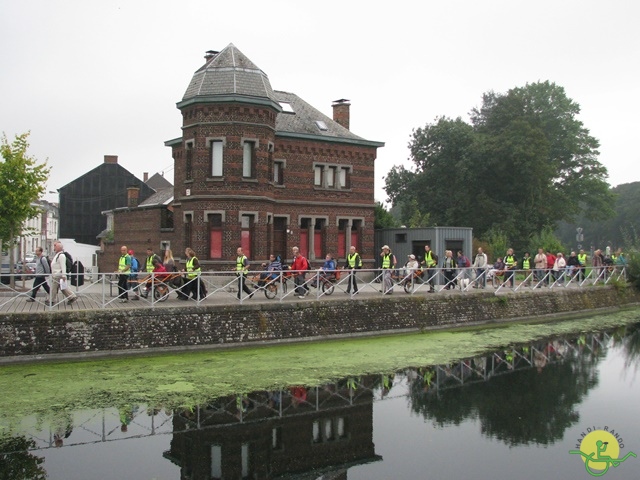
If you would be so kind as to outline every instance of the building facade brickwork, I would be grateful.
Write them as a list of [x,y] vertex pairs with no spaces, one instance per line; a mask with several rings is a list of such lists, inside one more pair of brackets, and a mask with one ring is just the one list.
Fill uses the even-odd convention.
[[[171,148],[174,161],[174,197],[170,206],[174,219],[173,231],[157,236],[115,226],[114,244],[105,246],[105,257],[116,255],[120,244],[139,244],[151,238],[156,249],[168,242],[176,258],[181,259],[186,247],[193,248],[204,270],[226,269],[234,260],[239,245],[253,262],[266,261],[272,253],[290,259],[292,246],[298,246],[314,265],[321,264],[328,252],[338,259],[344,259],[351,245],[355,245],[368,267],[374,264],[374,165],[380,143],[363,139],[348,130],[349,102],[342,99],[334,110],[334,119],[327,117],[292,93],[273,91],[267,76],[231,43],[221,52],[208,52],[205,63],[195,74],[182,100],[177,105],[182,115],[181,137],[165,142]],[[117,210],[113,215],[116,226],[126,214]],[[132,215],[144,214],[131,208]]]

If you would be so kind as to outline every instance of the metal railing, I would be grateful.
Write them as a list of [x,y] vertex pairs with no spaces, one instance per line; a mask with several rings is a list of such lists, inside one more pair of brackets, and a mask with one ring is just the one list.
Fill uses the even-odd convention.
[[[256,295],[264,295],[266,299],[281,301],[297,298],[321,300],[330,296],[354,299],[358,295],[374,296],[402,292],[409,295],[440,294],[446,291],[469,292],[475,289],[488,288],[496,294],[544,288],[549,289],[583,288],[626,280],[626,266],[612,266],[560,271],[540,270],[512,270],[500,272],[470,268],[462,268],[452,271],[436,268],[415,271],[370,269],[338,270],[337,274],[320,270],[304,271],[248,271],[244,277],[233,271],[205,271],[190,279],[182,273],[140,273],[129,281],[127,292],[130,302],[135,297],[138,305],[161,306],[174,294],[196,305],[237,302],[243,303]],[[111,308],[121,299],[118,286],[118,273],[94,273],[91,277],[67,273],[68,284],[76,296],[82,300],[82,308]],[[13,288],[4,283],[0,287],[0,311],[7,311],[14,303],[31,298],[33,280],[23,280],[22,274],[16,274]],[[50,304],[40,292],[34,299],[36,304],[51,310],[63,306],[69,300],[60,294]],[[243,291],[241,282],[251,289],[251,295]],[[54,280],[51,275],[45,275],[47,282],[50,286]],[[358,286],[349,285],[353,277]],[[4,282],[13,275],[3,275]]]

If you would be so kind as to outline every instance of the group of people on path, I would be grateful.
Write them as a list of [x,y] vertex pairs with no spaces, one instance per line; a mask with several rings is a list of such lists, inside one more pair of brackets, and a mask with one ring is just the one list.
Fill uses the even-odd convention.
[[[140,262],[135,256],[135,252],[124,245],[120,248],[121,254],[119,258],[117,271],[118,279],[119,302],[124,303],[129,302],[129,290],[133,295],[132,300],[138,300],[142,297],[147,298],[154,282],[162,283],[169,282],[176,288],[178,299],[183,300],[195,299],[200,300],[206,297],[207,290],[200,276],[201,266],[192,248],[185,248],[185,268],[179,273],[171,249],[165,251],[164,260],[154,253],[153,248],[147,248],[147,254],[144,266],[141,266]],[[146,276],[140,277],[144,271]]]
[[[281,257],[271,254],[269,262],[261,265],[264,270],[258,283],[258,287],[263,287],[267,282],[276,280],[284,270],[291,270],[295,287],[295,294],[300,298],[305,298],[309,292],[309,286],[306,279],[306,272],[311,269],[308,259],[303,255],[298,246],[293,246],[292,251],[293,258],[290,266],[284,265]],[[238,289],[237,298],[241,299],[241,292],[247,293],[247,298],[252,298],[255,292],[247,286],[246,278],[249,270],[249,262],[241,247],[238,246],[236,260],[236,274],[238,278]],[[354,246],[351,246],[344,265],[344,269],[348,270],[347,293],[358,294],[358,288],[355,270],[362,268],[362,261]],[[327,253],[323,264],[318,273],[318,277],[312,286],[319,287],[321,281],[335,278],[338,266],[332,255]]]
[[[503,257],[498,257],[493,264],[489,263],[487,255],[480,246],[472,262],[459,250],[455,259],[452,250],[446,250],[440,266],[445,282],[444,289],[454,289],[459,280],[470,282],[470,272],[474,272],[473,288],[486,288],[487,279],[494,275],[501,277],[502,281],[514,287],[516,271],[531,271],[532,275],[527,275],[525,281],[529,284],[532,278],[538,282],[563,281],[565,277],[575,275],[579,281],[584,279],[589,258],[584,250],[572,251],[566,259],[562,251],[555,254],[540,248],[534,258],[526,251],[520,260],[516,258],[513,248],[509,248]],[[200,275],[201,267],[194,251],[190,248],[185,249],[185,268],[179,272],[171,250],[167,249],[162,260],[149,246],[144,264],[137,259],[134,252],[122,245],[118,262],[118,298],[121,303],[129,302],[129,291],[133,296],[133,301],[148,297],[152,284],[150,276],[140,277],[141,273],[153,274],[156,282],[171,282],[180,300],[201,300],[207,296],[207,289]],[[33,286],[28,295],[27,302],[34,302],[41,286],[47,294],[46,301],[48,305],[55,304],[60,291],[70,305],[78,299],[69,287],[66,256],[61,242],[57,240],[54,244],[54,257],[50,260],[44,255],[41,246],[36,249],[36,266]],[[258,287],[263,287],[268,282],[279,278],[280,272],[286,269],[291,270],[297,296],[302,299],[310,292],[306,279],[306,271],[310,270],[310,264],[297,246],[292,248],[293,259],[290,266],[284,265],[282,257],[271,254],[268,263],[263,263]],[[416,274],[427,279],[430,293],[435,292],[435,281],[440,258],[426,244],[423,258],[420,263],[414,254],[410,254],[404,266],[404,279]],[[394,284],[392,275],[397,268],[397,260],[387,244],[381,248],[380,259],[383,294],[392,294]],[[356,272],[364,265],[355,246],[351,246],[343,267],[347,274],[346,293],[352,295],[359,294]],[[236,252],[237,298],[241,299],[243,291],[247,298],[252,298],[255,292],[248,287],[246,279],[250,264],[242,248],[238,247]],[[590,260],[592,268],[601,269],[614,265],[623,265],[627,262],[620,249],[614,254],[607,248],[606,252],[599,249],[595,250]],[[314,286],[319,286],[321,277],[334,279],[338,266],[331,254],[327,254]],[[51,285],[46,281],[50,275]]]
[[[69,305],[74,303],[78,299],[69,287],[69,281],[67,269],[67,257],[65,254],[63,244],[59,241],[55,241],[53,245],[54,251],[54,257],[50,260],[44,255],[42,247],[36,247],[36,266],[33,286],[28,295],[27,302],[34,302],[39,289],[42,287],[46,293],[45,304],[49,306],[56,304],[59,292],[61,292],[66,299]],[[51,281],[51,285],[49,285],[47,280],[50,275]]]

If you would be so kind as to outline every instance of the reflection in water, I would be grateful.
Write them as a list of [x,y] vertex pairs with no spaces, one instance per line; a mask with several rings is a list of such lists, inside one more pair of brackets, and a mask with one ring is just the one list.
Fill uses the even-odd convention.
[[555,338],[526,345],[511,346],[481,357],[467,358],[454,363],[406,368],[393,374],[351,377],[320,386],[293,385],[287,388],[212,399],[208,404],[169,411],[162,406],[120,405],[113,408],[69,413],[54,411],[49,419],[27,418],[19,425],[4,426],[0,443],[0,478],[46,478],[42,456],[47,450],[93,444],[108,444],[115,441],[163,435],[170,436],[169,448],[161,455],[178,468],[182,479],[239,478],[273,478],[306,473],[327,478],[346,478],[347,469],[355,465],[383,460],[375,451],[373,425],[373,405],[388,398],[407,397],[412,411],[436,426],[457,425],[468,419],[477,419],[483,435],[511,446],[534,444],[545,445],[558,441],[569,427],[579,422],[577,406],[598,383],[597,366],[609,345],[620,348],[627,366],[637,366],[640,358],[640,330],[637,326],[606,333],[586,334],[571,338]]
[[[457,425],[467,418],[479,418],[482,433],[511,445],[534,443],[546,445],[562,438],[565,429],[579,420],[574,408],[589,390],[597,385],[596,368],[597,359],[602,357],[603,344],[608,336],[604,334],[583,336],[572,340],[559,339],[506,349],[484,357],[468,359],[452,364],[425,368],[410,372],[412,409],[437,425],[453,424]],[[458,387],[471,383],[478,384],[460,394]]]

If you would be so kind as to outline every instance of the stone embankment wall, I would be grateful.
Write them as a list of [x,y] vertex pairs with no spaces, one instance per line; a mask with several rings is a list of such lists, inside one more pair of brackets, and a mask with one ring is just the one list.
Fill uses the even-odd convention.
[[148,352],[152,349],[176,349],[317,339],[458,327],[584,312],[589,315],[595,309],[612,309],[622,306],[640,304],[640,294],[629,288],[596,287],[578,290],[524,292],[498,296],[483,291],[461,295],[407,296],[336,301],[249,304],[226,307],[209,307],[138,309],[125,311],[89,310],[70,312],[44,312],[40,314],[0,314],[0,361],[33,359],[70,355]]

